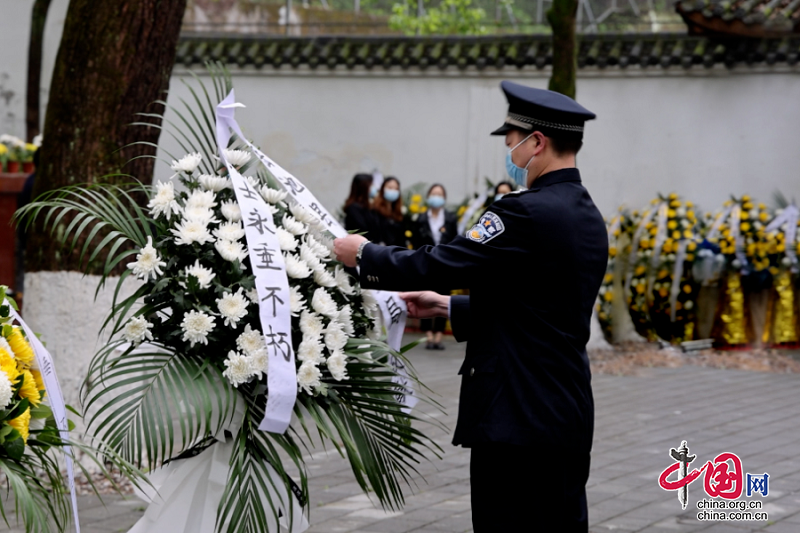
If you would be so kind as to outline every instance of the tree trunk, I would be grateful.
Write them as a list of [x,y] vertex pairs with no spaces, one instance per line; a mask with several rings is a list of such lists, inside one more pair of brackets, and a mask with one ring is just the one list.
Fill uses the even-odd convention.
[[[160,112],[163,108],[153,103],[159,99],[165,99],[173,66],[186,0],[72,0],[69,5],[62,38],[55,65],[46,115],[42,150],[34,190],[34,197],[52,189],[81,183],[127,181],[133,176],[144,183],[152,182],[154,159],[143,155],[155,155],[155,148],[142,145],[128,146],[137,141],[157,144],[160,132],[158,127],[132,127],[130,123],[143,120],[137,112]],[[52,243],[52,239],[39,228],[32,228],[27,247],[27,271],[78,270],[77,253],[65,258]],[[160,121],[148,120],[156,125]]]
[[566,95],[574,99],[576,94],[577,49],[576,38],[576,19],[578,4],[578,0],[553,0],[552,8],[547,12],[547,18],[552,28],[553,58],[552,72],[549,84],[549,89]]
[[32,142],[33,138],[40,133],[40,88],[42,57],[45,24],[51,0],[35,0],[32,10],[31,29],[29,44],[27,88],[26,109],[26,138],[28,142]]

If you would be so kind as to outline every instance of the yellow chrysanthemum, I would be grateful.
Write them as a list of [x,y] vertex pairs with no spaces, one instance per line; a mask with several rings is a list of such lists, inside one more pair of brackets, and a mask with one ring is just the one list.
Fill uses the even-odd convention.
[[645,291],[645,286],[644,284],[640,284],[636,286],[636,292],[640,294],[643,294]]
[[411,198],[411,203],[415,203],[418,204],[422,202],[422,198],[421,195],[417,194],[413,194]]
[[38,147],[35,145],[31,143],[26,143],[25,147],[28,152],[33,152],[37,151]]
[[646,267],[644,265],[640,265],[636,268],[635,273],[636,274],[634,275],[639,276],[643,275],[646,271]]
[[687,239],[691,239],[693,235],[691,231],[691,230],[686,229],[688,230],[684,230],[683,235],[683,237]]
[[696,250],[697,245],[696,244],[695,242],[689,242],[687,246],[687,250],[692,251]]
[[35,378],[29,370],[25,370],[22,372],[23,376],[23,383],[19,390],[19,394],[21,398],[25,399],[27,398],[33,407],[37,407],[41,401],[40,394]]
[[671,209],[669,209],[667,213],[668,218],[673,218],[677,215],[676,214],[675,210]]
[[675,230],[672,234],[672,238],[676,240],[679,240],[681,237],[681,232],[677,230]]
[[742,211],[740,215],[740,219],[743,220],[747,220],[749,217],[749,213],[746,211]]
[[11,426],[19,432],[25,442],[27,442],[29,435],[29,429],[31,417],[30,407],[18,417],[13,419],[8,422]]
[[685,205],[688,208],[692,208],[693,206],[693,202],[689,201],[687,201],[686,200]]
[[677,198],[677,194],[675,193],[670,193],[669,195],[669,199],[672,200],[676,200]]
[[686,294],[690,294],[692,291],[692,287],[689,285],[687,284],[683,286],[683,290]]
[[604,282],[607,283],[611,283],[613,280],[613,274],[611,273],[607,273],[604,277]]
[[609,247],[609,256],[611,257],[615,257],[617,253],[617,251],[616,247],[612,246],[613,247]]
[[750,202],[751,200],[750,196],[748,195],[743,195],[741,200],[743,201],[741,202]]
[[457,217],[459,217],[459,218],[466,212],[467,208],[467,206],[463,205],[458,209],[457,213]]
[[613,292],[611,291],[607,291],[604,295],[604,300],[608,302],[611,302],[613,298]]
[[0,143],[0,155],[2,155],[6,154],[8,150],[6,146],[4,144]]
[[40,391],[44,391],[45,389],[45,385],[40,371],[33,369],[30,370],[36,384],[38,390]]
[[410,212],[414,214],[419,213],[420,209],[418,204],[412,203],[408,208]]
[[678,224],[676,220],[672,220],[668,222],[667,227],[671,230],[675,230],[673,229],[677,228]]
[[768,220],[769,216],[769,215],[766,211],[762,211],[759,215],[759,219],[763,222],[765,222]]
[[34,359],[34,353],[32,348],[21,332],[20,328],[13,328],[13,329],[7,340],[13,351],[17,364],[21,368],[29,368]]
[[0,347],[0,371],[4,372],[13,384],[17,378],[19,373],[16,362],[12,356],[4,349]]
[[411,238],[413,234],[412,233],[410,230],[406,230],[405,233],[405,237],[410,238]]

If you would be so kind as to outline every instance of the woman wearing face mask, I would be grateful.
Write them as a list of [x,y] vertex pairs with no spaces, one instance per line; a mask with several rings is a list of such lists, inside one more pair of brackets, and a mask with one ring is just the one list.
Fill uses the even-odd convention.
[[369,239],[377,239],[376,228],[376,220],[374,214],[370,208],[370,192],[373,181],[373,176],[369,174],[359,173],[354,176],[351,185],[350,195],[345,202],[344,207],[345,219],[344,221],[345,229],[359,233],[363,233]]
[[[422,213],[417,220],[413,244],[415,249],[428,245],[435,246],[441,244],[447,244],[457,236],[457,217],[452,213],[446,210],[444,206],[446,201],[446,189],[440,184],[434,184],[429,189],[426,202],[427,206],[426,212]],[[420,324],[421,329],[426,332],[427,338],[426,349],[436,349],[443,350],[442,336],[446,323],[445,317],[438,317],[431,319],[421,319]],[[450,291],[443,291],[439,293],[448,295]]]
[[498,201],[504,196],[511,192],[515,189],[514,185],[508,181],[501,181],[496,185],[492,202]]
[[376,223],[376,238],[378,242],[391,246],[405,246],[405,232],[403,223],[402,200],[400,193],[400,184],[396,177],[387,177],[383,182],[376,197],[374,198],[372,208]]

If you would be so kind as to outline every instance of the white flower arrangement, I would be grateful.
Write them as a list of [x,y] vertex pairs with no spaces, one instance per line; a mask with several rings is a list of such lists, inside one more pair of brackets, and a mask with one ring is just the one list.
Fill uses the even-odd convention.
[[[249,533],[272,531],[263,517],[285,511],[284,502],[265,501],[257,491],[243,495],[236,485],[246,478],[262,485],[285,482],[290,500],[296,496],[286,480],[265,475],[267,459],[290,464],[273,450],[287,452],[292,464],[304,469],[303,446],[313,446],[296,427],[285,435],[258,431],[271,390],[269,361],[290,361],[293,351],[298,393],[293,407],[300,424],[318,428],[321,436],[347,454],[359,485],[377,496],[386,508],[399,508],[404,501],[399,482],[409,479],[415,462],[437,446],[415,427],[399,396],[404,392],[399,379],[415,379],[412,373],[401,376],[389,357],[404,357],[383,343],[377,303],[332,257],[333,241],[310,210],[300,206],[279,184],[267,165],[239,144],[221,153],[209,153],[206,146],[171,163],[179,188],[172,181],[127,189],[102,183],[93,196],[67,188],[62,196],[28,205],[27,211],[77,209],[96,224],[80,225],[77,232],[90,232],[99,224],[114,228],[122,236],[104,243],[106,273],[125,265],[142,282],[135,293],[116,302],[108,320],[112,339],[98,352],[89,369],[87,399],[90,405],[114,405],[92,416],[100,437],[115,441],[114,451],[145,471],[192,450],[231,430],[235,444],[231,464],[242,465],[241,476],[227,478],[224,499],[218,503],[218,531],[226,531],[232,517],[227,512],[242,501],[247,527],[233,530]],[[251,231],[251,212],[243,213],[225,166],[208,164],[223,159],[242,171],[249,187],[266,201],[259,216],[271,216],[284,266],[289,293],[279,295],[289,307],[291,332],[273,331],[268,320],[262,327],[261,315],[273,311],[265,287],[256,285],[255,269],[266,267],[251,264],[246,232]],[[143,192],[149,197],[144,211],[135,199]],[[213,127],[202,134],[214,139]],[[117,251],[125,241],[133,247]],[[0,403],[5,390],[0,382]]]

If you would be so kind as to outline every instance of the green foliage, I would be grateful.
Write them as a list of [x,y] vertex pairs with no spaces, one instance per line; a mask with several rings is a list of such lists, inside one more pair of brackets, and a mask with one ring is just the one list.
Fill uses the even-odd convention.
[[407,1],[403,3],[397,3],[393,7],[389,23],[391,29],[402,31],[408,35],[419,34],[423,35],[442,34],[467,35],[482,35],[487,33],[485,10],[479,7],[474,7],[473,0],[442,0],[440,5],[426,9],[424,14],[419,18],[416,14],[416,3],[411,4]]

